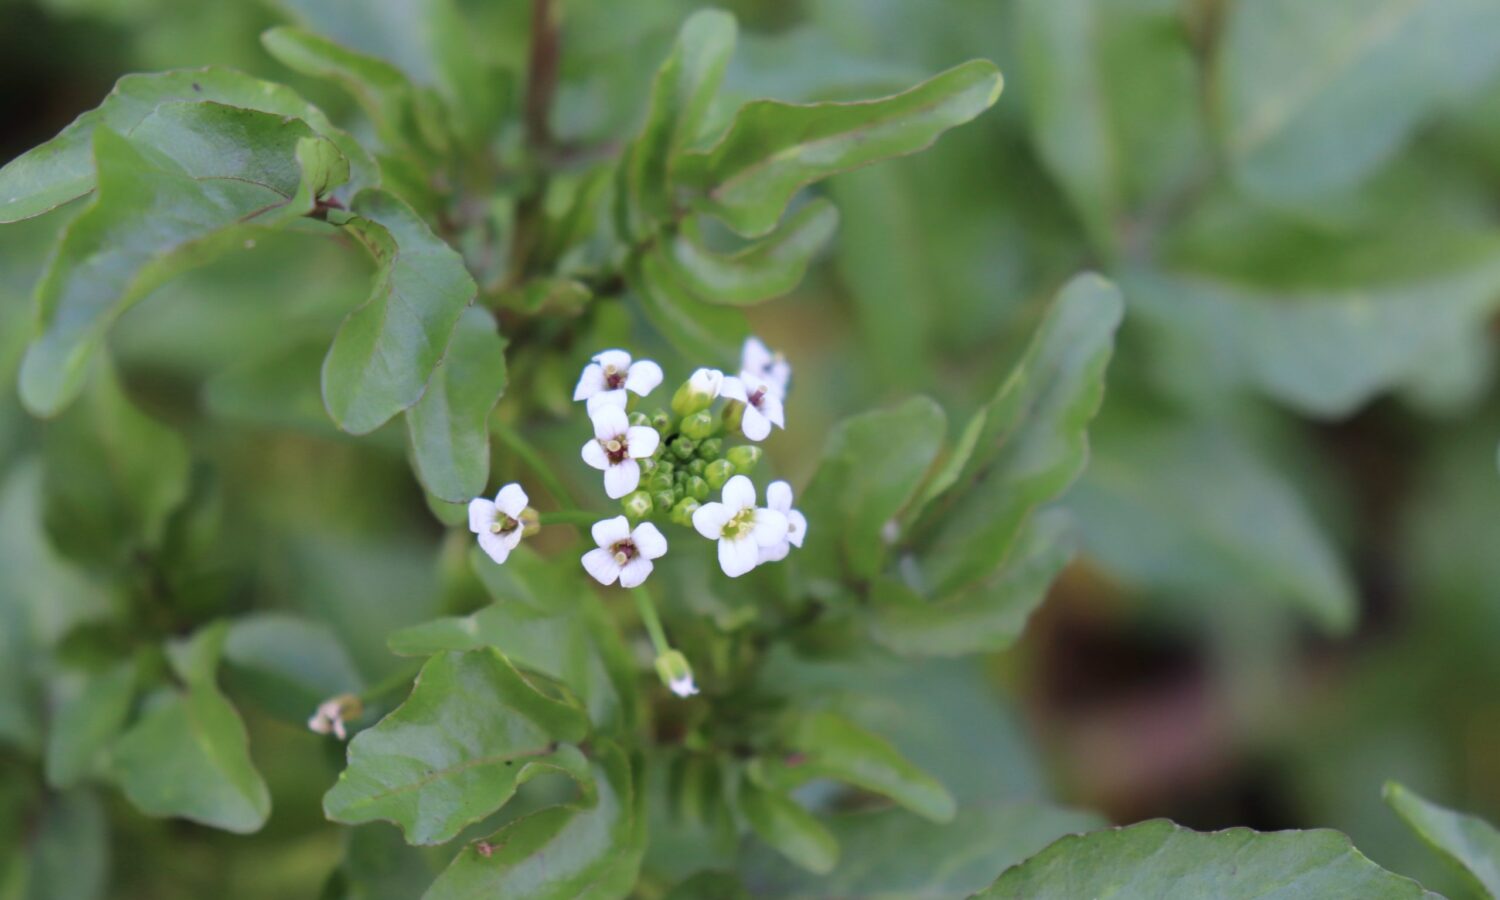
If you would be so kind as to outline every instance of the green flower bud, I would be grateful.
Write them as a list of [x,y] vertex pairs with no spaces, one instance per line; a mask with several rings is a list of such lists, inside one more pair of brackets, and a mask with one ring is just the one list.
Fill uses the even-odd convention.
[[658,409],[651,414],[650,422],[651,426],[661,433],[666,434],[673,430],[673,420],[670,414],[666,410]]
[[655,667],[664,685],[680,697],[687,697],[699,692],[693,681],[692,671],[686,659],[679,651],[670,650],[655,659]]
[[679,436],[671,442],[671,451],[680,460],[688,460],[692,458],[696,451],[697,445],[695,441],[685,436]]
[[706,368],[700,368],[693,373],[691,377],[678,388],[674,395],[671,403],[672,409],[677,415],[685,417],[709,408],[718,396],[724,377],[722,372]]
[[653,457],[638,459],[637,462],[643,478],[647,479],[655,472],[659,465],[659,461]]
[[655,509],[669,510],[673,508],[678,499],[675,493],[671,488],[666,490],[652,491],[650,497]]
[[729,401],[722,411],[722,420],[725,433],[730,434],[740,434],[742,420],[745,408],[744,404],[738,401]]
[[673,482],[674,488],[681,488],[687,484],[692,476],[686,469],[680,469],[673,475]]
[[732,463],[736,473],[748,475],[755,467],[763,455],[763,451],[759,446],[751,445],[741,445],[732,448],[726,452],[726,458]]
[[698,456],[702,459],[710,462],[719,458],[722,452],[723,446],[723,439],[716,437],[701,441],[698,448]]
[[690,496],[679,501],[671,510],[670,518],[673,523],[686,527],[692,527],[692,516],[701,505],[699,501]]
[[631,426],[651,426],[651,419],[643,413],[637,411],[629,414],[628,421]]
[[519,519],[523,529],[523,536],[531,536],[536,534],[540,531],[539,516],[539,512],[532,507],[528,506],[522,512]]
[[684,418],[679,426],[682,433],[693,440],[698,441],[708,438],[716,431],[716,425],[712,415],[706,410],[701,410]]
[[647,481],[646,490],[652,493],[662,491],[671,490],[674,483],[674,473],[661,468],[659,468]]
[[704,478],[695,475],[690,478],[687,487],[688,496],[700,502],[707,501],[711,493],[709,484]]
[[621,499],[621,506],[624,513],[628,518],[639,520],[647,517],[652,513],[654,505],[650,495],[645,490],[637,490]]
[[707,468],[707,461],[701,458],[696,458],[686,463],[686,469],[691,475],[702,476]]
[[670,475],[674,472],[678,464],[676,460],[669,457],[658,459],[657,464],[656,472]]
[[728,459],[720,459],[707,464],[703,477],[713,491],[721,490],[724,485],[735,473],[735,466]]

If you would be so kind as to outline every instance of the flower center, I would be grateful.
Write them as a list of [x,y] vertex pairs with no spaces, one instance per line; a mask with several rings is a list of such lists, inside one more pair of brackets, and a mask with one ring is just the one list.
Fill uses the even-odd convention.
[[604,367],[604,380],[607,389],[614,390],[623,387],[626,379],[626,373],[622,372],[613,365],[608,365]]
[[619,437],[599,441],[606,453],[609,463],[622,463],[628,455],[628,446],[625,440]]
[[613,544],[611,548],[611,552],[616,563],[623,566],[638,555],[638,551],[632,540],[626,539]]
[[763,386],[748,394],[748,403],[758,409],[760,408],[767,392],[767,388]]
[[490,532],[497,534],[502,534],[509,533],[515,530],[520,524],[517,520],[504,513],[497,511],[495,520],[490,527]]
[[722,537],[734,540],[748,535],[754,527],[755,515],[755,508],[746,508],[735,514],[725,525],[722,531]]

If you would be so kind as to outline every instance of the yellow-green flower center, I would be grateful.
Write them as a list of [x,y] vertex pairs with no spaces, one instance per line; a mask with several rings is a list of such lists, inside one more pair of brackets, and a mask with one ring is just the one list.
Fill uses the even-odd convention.
[[746,508],[735,514],[725,525],[722,531],[722,537],[733,540],[749,535],[754,528],[755,508]]

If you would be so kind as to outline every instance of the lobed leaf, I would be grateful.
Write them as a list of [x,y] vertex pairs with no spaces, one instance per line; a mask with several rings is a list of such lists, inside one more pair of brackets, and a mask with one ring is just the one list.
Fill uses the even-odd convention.
[[1325,829],[1260,833],[1244,828],[1199,834],[1160,818],[1127,827],[1064,837],[1024,862],[1007,870],[986,890],[975,895],[976,900],[1058,900],[1107,896],[1125,900],[1200,900],[1245,900],[1270,897],[1357,897],[1363,900],[1404,900],[1408,898],[1437,898],[1413,881],[1384,870],[1359,853],[1344,834]]
[[326,408],[340,428],[355,434],[366,434],[417,403],[445,351],[461,315],[478,291],[459,254],[431,231],[423,220],[403,201],[385,191],[371,190],[356,196],[346,228],[365,246],[377,263],[375,282],[369,299],[347,316],[336,334],[322,370],[322,387]]
[[550,770],[568,774],[588,791],[590,782],[581,753],[569,744],[582,740],[588,732],[587,716],[575,706],[546,697],[530,684],[498,651],[488,648],[464,653],[441,653],[425,663],[408,700],[376,725],[357,734],[348,746],[348,765],[324,798],[324,812],[331,820],[351,825],[382,819],[398,824],[410,844],[440,844],[452,839],[460,830],[503,807],[521,783]]
[[465,309],[454,330],[445,356],[432,375],[420,401],[407,410],[406,423],[417,474],[429,493],[452,503],[464,503],[485,491],[490,469],[489,416],[505,391],[507,380],[504,341],[492,314],[478,306]]
[[956,67],[900,94],[865,102],[799,105],[767,100],[748,103],[738,111],[726,134],[711,148],[682,155],[675,173],[674,190],[692,207],[720,218],[734,231],[751,238],[771,232],[793,195],[804,186],[834,174],[888,158],[909,154],[930,146],[944,131],[971,120],[996,102],[1003,84],[999,71],[989,61],[975,60]]

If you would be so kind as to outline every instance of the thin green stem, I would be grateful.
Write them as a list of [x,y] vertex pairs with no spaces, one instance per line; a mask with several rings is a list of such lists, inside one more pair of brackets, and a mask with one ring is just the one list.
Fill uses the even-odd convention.
[[657,656],[661,656],[671,650],[656,610],[653,598],[648,590],[642,586],[630,590],[644,625],[653,644]]
[[537,450],[517,431],[505,424],[492,420],[491,432],[514,453],[518,456],[541,482],[549,494],[560,504],[574,505],[573,499],[565,484],[556,474]]
[[540,524],[547,525],[562,524],[584,526],[591,526],[602,518],[608,517],[599,513],[582,510],[570,510],[545,511],[540,513]]

